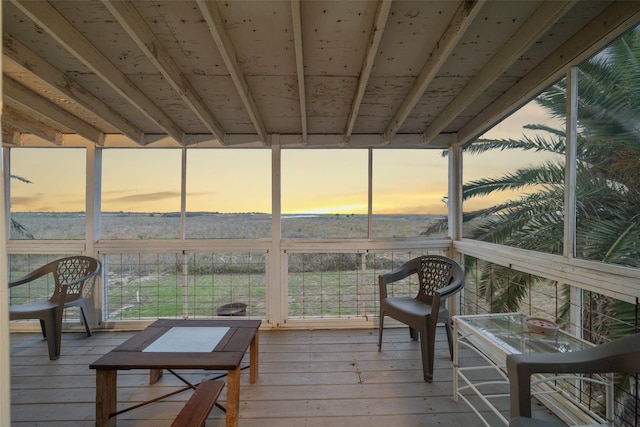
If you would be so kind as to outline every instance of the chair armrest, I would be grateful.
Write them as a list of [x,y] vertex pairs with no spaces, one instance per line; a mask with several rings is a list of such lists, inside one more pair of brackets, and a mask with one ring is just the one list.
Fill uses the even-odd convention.
[[640,334],[635,334],[617,340],[594,347],[578,351],[565,353],[547,353],[513,354],[507,356],[506,363],[510,385],[511,407],[511,418],[522,416],[531,417],[531,375],[538,373],[580,373],[584,374],[599,373],[633,373],[640,372]]
[[54,269],[49,265],[46,265],[39,268],[20,278],[10,281],[9,282],[9,288],[17,286],[34,281],[35,280],[48,274],[53,273]]
[[[48,274],[53,274],[57,268],[57,264],[51,263],[41,267],[18,279],[9,282],[9,288],[10,288],[31,282]],[[63,285],[72,286],[78,284],[95,276],[99,274],[101,270],[101,263],[98,261],[96,270],[90,274],[69,282],[64,283]]]
[[379,284],[380,298],[382,299],[387,297],[387,285],[398,281],[417,273],[418,269],[415,262],[410,261],[406,263],[395,269],[390,272],[380,275],[379,276]]
[[458,292],[464,287],[464,282],[463,277],[454,281],[448,285],[435,291],[440,294],[441,301],[453,295]]

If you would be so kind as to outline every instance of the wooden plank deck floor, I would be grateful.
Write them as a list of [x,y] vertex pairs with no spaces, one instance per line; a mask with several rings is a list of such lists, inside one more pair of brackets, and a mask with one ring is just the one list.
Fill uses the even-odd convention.
[[[242,427],[310,427],[445,426],[481,426],[481,421],[466,403],[452,400],[452,366],[444,333],[439,327],[436,348],[434,382],[430,384],[422,380],[419,344],[410,339],[406,328],[385,330],[382,353],[377,351],[377,330],[315,330],[311,331],[265,330],[260,332],[260,374],[256,384],[249,385],[247,370],[242,373],[240,423]],[[92,337],[79,333],[64,333],[60,360],[48,360],[46,344],[38,334],[11,333],[11,393],[12,427],[43,426],[49,427],[93,426],[95,422],[95,371],[89,369],[89,364],[136,333],[96,331]],[[156,384],[148,385],[148,371],[120,371],[118,378],[119,406],[135,404],[180,388],[180,381],[168,373]],[[186,392],[118,416],[118,426],[168,426],[190,395]],[[214,407],[206,426],[224,427],[224,412]],[[185,372],[184,376],[193,381],[215,377],[217,372]],[[473,352],[461,352],[461,365],[472,362]],[[501,425],[497,417],[483,410],[492,425]],[[501,409],[506,414],[508,410],[508,399],[504,399]],[[220,402],[226,401],[224,389]]]

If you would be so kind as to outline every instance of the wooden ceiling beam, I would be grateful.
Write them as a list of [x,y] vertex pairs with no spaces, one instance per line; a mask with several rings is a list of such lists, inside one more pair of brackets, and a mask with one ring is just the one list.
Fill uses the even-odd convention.
[[[63,140],[62,133],[58,130],[39,121],[17,110],[9,105],[5,104],[3,108],[2,118],[3,126],[3,142],[10,142],[19,145],[19,141],[20,135],[16,136],[17,131],[24,133],[29,133],[61,147]],[[10,135],[5,135],[5,124],[9,124],[10,127],[14,128]],[[11,138],[10,140],[4,138]]]
[[308,131],[306,103],[306,92],[304,66],[303,43],[301,16],[300,0],[291,0],[292,22],[294,38],[294,44],[296,63],[296,69],[298,86],[300,109],[301,131],[302,144],[306,146],[308,139]]
[[105,121],[138,144],[143,144],[143,132],[83,87],[32,51],[9,34],[5,33],[3,39],[4,51],[3,49],[4,59],[11,62],[26,72],[31,74],[87,111]]
[[2,120],[2,143],[12,145],[20,145],[21,141],[21,132],[17,129],[11,124],[4,120]]
[[42,97],[11,79],[3,76],[3,98],[7,98],[20,105],[35,115],[44,117],[52,122],[70,130],[98,145],[103,145],[104,141],[104,133],[88,123],[80,119],[66,110]]
[[48,1],[37,1],[11,0],[13,4],[23,12],[56,41],[83,63],[125,99],[153,121],[179,143],[183,143],[184,131],[176,124],[151,100],[94,46],[57,11]]
[[548,31],[550,27],[572,7],[576,0],[558,1],[543,2],[522,26],[508,40],[489,61],[440,113],[422,134],[426,145],[441,132],[475,99],[494,82],[538,40],[543,35]]
[[197,0],[198,5],[219,51],[234,83],[237,91],[244,105],[257,133],[263,144],[268,145],[270,140],[266,131],[264,124],[245,77],[238,62],[238,56],[231,40],[228,34],[224,28],[224,23],[221,17],[218,5],[215,0]]
[[347,142],[353,131],[359,112],[362,100],[364,96],[376,56],[384,31],[391,7],[392,0],[381,0],[378,4],[374,21],[374,24],[367,47],[361,69],[356,90],[348,118],[344,137]]
[[162,43],[152,31],[134,6],[130,1],[120,1],[103,0],[103,3],[127,32],[132,39],[161,73],[167,81],[182,98],[186,105],[190,108],[213,135],[221,141],[225,140],[226,134],[223,128],[202,100],[191,83],[181,71],[164,47]]
[[441,68],[458,44],[474,20],[485,1],[486,0],[463,1],[459,6],[433,51],[429,55],[420,72],[414,84],[384,132],[383,140],[387,143],[391,141],[403,124],[415,106],[423,96],[426,89],[436,76]]

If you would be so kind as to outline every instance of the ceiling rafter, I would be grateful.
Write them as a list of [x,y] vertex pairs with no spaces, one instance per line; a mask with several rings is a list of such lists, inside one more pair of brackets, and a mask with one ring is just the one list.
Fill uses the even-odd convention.
[[132,82],[99,51],[51,5],[45,1],[34,1],[10,0],[17,7],[53,38],[83,63],[124,98],[153,121],[181,145],[184,139],[184,131],[176,124]]
[[[282,147],[331,147],[440,148],[451,143],[464,145],[522,105],[564,73],[576,55],[593,54],[603,45],[591,33],[605,34],[597,25],[615,33],[612,27],[623,21],[612,14],[608,21],[598,15],[612,6],[622,15],[638,3],[616,0],[564,3],[534,0],[526,8],[517,2],[470,0],[432,3],[346,0],[286,1],[264,0],[259,7],[243,1],[196,0],[195,9],[163,7],[173,0],[154,0],[152,16],[147,16],[137,0],[96,0],[78,8],[74,2],[14,0],[5,2],[4,74],[82,121],[108,133],[104,143],[111,147],[160,146],[218,147],[223,146],[258,147],[271,144],[270,132],[279,133]],[[204,98],[207,113],[224,124],[219,136],[205,126],[200,89],[189,70],[198,73],[211,67],[224,70],[222,76],[232,86],[219,93],[220,102],[211,104]],[[89,142],[83,137],[71,137],[71,129],[41,119],[64,135],[64,145]],[[132,74],[138,60],[157,78],[137,80]],[[169,29],[176,44],[190,48],[176,56],[163,35]],[[18,129],[21,144],[41,144],[43,139]],[[159,110],[177,126],[173,135],[161,127]],[[40,117],[5,96],[7,104],[37,121]],[[555,8],[566,8],[566,14],[545,31]],[[204,90],[220,91],[219,79],[203,79]],[[465,67],[449,73],[449,58],[456,57]],[[196,18],[209,27],[205,29],[182,24]],[[281,61],[291,60],[291,73],[282,75]],[[428,122],[419,129],[416,108]],[[170,27],[161,30],[151,23],[154,18]],[[510,33],[503,39],[494,35],[496,28]],[[512,46],[516,43],[523,44],[524,53]],[[415,70],[409,75],[393,70]],[[569,38],[580,32],[582,40]],[[638,14],[627,28],[638,23]],[[56,48],[63,54],[53,58]],[[187,124],[195,124],[196,128],[187,130]]]
[[[463,126],[458,133],[459,144],[466,145],[484,131],[487,123],[494,123],[507,113],[510,114],[522,105],[521,101],[530,99],[565,74],[564,70],[568,59],[576,65],[588,58],[592,54],[585,54],[585,40],[592,40],[588,45],[597,44],[599,50],[640,20],[640,2],[616,2],[603,11],[600,15],[565,42],[552,54],[533,69],[486,109]],[[615,28],[613,35],[610,28]]]
[[240,97],[250,117],[258,136],[264,145],[268,145],[270,140],[266,131],[263,121],[251,92],[249,86],[237,60],[238,56],[231,40],[224,28],[224,24],[220,15],[217,1],[196,0],[198,5],[204,18],[208,25],[209,30],[223,59],[237,90]]
[[300,0],[291,0],[292,22],[294,38],[294,46],[296,62],[296,67],[298,87],[300,108],[301,130],[302,128],[301,136],[303,146],[308,144],[308,129],[307,122],[306,97],[305,77],[304,68],[303,42],[301,16]]
[[576,0],[560,1],[543,2],[527,20],[476,75],[438,115],[423,133],[423,138],[426,145],[441,132],[459,114],[468,106],[470,99],[475,99],[498,78],[516,61],[521,57],[523,53],[543,35],[574,4]]
[[21,132],[5,120],[2,120],[2,140],[3,144],[17,145],[21,145]]
[[389,143],[397,133],[415,106],[423,96],[426,89],[436,76],[441,68],[458,44],[474,20],[485,1],[485,0],[463,1],[456,11],[436,46],[423,66],[414,84],[398,109],[396,113],[384,132],[383,139],[385,143]]
[[[5,104],[3,107],[2,117],[3,127],[3,142],[11,141],[14,144],[20,145],[20,134],[17,132],[29,133],[57,145],[62,145],[63,137],[61,132],[39,121],[35,120],[30,116],[19,111],[9,105]],[[14,130],[5,129],[7,123]],[[5,135],[5,130],[12,135]]]
[[3,96],[13,101],[37,115],[40,115],[61,126],[69,129],[90,141],[99,145],[104,145],[104,133],[90,124],[82,120],[71,114],[66,110],[42,97],[13,80],[4,76],[2,83],[3,83]]
[[224,129],[198,95],[192,84],[180,70],[159,40],[148,26],[144,19],[130,1],[120,1],[103,0],[103,3],[119,22],[136,44],[146,55],[188,106],[213,135],[224,144],[226,137]]
[[359,112],[362,100],[364,96],[373,66],[380,42],[382,38],[392,2],[391,0],[380,0],[377,7],[374,22],[369,41],[362,65],[355,94],[347,121],[347,124],[344,136],[345,142],[348,141],[353,131]]
[[4,58],[30,73],[92,114],[107,122],[112,126],[138,144],[142,144],[144,136],[143,132],[83,87],[29,49],[9,34],[5,33],[3,39],[4,51]]

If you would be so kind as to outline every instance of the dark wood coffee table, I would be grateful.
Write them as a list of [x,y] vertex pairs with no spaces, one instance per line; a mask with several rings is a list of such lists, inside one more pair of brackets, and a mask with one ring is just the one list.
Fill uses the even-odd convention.
[[[239,399],[241,362],[248,348],[250,348],[250,383],[254,383],[258,375],[258,332],[261,320],[223,320],[158,320],[89,366],[96,371],[96,426],[116,426],[117,412],[117,370],[150,369],[150,383],[156,382],[162,375],[163,370],[184,369],[226,370],[228,375],[227,388],[226,425],[230,427],[238,426]],[[187,383],[190,389],[194,386]]]

